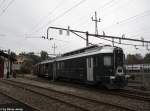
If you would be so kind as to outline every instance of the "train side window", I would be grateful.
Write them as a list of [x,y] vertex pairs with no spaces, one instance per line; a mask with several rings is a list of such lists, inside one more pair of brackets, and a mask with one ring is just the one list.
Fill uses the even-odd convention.
[[48,68],[48,62],[45,66],[45,68]]
[[57,63],[57,67],[59,70],[60,66],[59,68],[59,63]]
[[111,60],[111,56],[104,56],[104,66],[111,66],[112,65]]
[[61,61],[61,67],[63,70],[64,65],[63,61],[62,63]]
[[94,60],[94,67],[97,67],[98,65],[98,57],[95,57]]

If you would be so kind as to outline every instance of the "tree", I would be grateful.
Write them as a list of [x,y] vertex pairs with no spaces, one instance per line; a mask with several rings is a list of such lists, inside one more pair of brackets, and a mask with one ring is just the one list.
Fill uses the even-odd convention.
[[144,58],[144,63],[150,63],[150,53],[147,53]]
[[41,60],[40,56],[35,55],[33,52],[29,52],[31,53],[26,54],[26,57],[31,60],[32,64],[34,65],[39,62],[41,62]]
[[41,59],[44,60],[48,59],[49,57],[48,58],[48,53],[45,51],[41,51],[40,55],[41,53]]
[[133,55],[129,54],[128,56],[127,54],[126,63],[127,64],[139,64],[143,63],[143,56],[142,58],[141,54],[137,54]]
[[11,52],[10,55],[11,57],[15,59],[16,57],[16,53],[15,52]]
[[25,59],[24,60],[24,61],[21,67],[21,73],[29,73],[33,70],[33,66],[39,62],[41,62],[41,60],[40,56],[35,55],[33,52],[28,52],[30,53],[24,53],[18,54]]
[[22,66],[21,67],[21,72],[24,73],[30,73],[32,69],[32,65],[33,65],[31,60],[25,60]]

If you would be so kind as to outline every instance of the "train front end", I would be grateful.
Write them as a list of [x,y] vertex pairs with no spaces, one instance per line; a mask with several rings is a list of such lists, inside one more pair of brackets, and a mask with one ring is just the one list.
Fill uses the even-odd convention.
[[125,69],[124,64],[125,59],[123,51],[121,48],[116,47],[114,50],[113,55],[113,73],[111,77],[110,75],[110,84],[106,86],[110,89],[116,89],[125,88],[123,87],[127,86],[128,82],[128,79],[131,77],[125,73]]

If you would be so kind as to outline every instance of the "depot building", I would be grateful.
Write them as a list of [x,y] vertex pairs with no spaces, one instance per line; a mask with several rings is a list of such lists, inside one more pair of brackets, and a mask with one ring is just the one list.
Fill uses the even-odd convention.
[[0,51],[0,78],[7,77],[10,75],[12,75],[12,65],[15,60],[16,59],[12,57],[8,54],[2,51]]

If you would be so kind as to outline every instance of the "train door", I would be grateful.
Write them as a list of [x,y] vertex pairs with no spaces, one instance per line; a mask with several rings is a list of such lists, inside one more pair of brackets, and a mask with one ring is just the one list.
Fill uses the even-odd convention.
[[1,62],[0,65],[0,78],[3,78],[4,74],[4,62]]
[[88,57],[87,60],[87,80],[89,81],[93,81],[93,58],[92,57]]
[[45,71],[44,72],[46,77],[48,77],[49,76],[48,71],[49,64],[47,62],[45,65]]
[[53,79],[55,82],[56,78],[56,62],[54,62],[53,65]]

